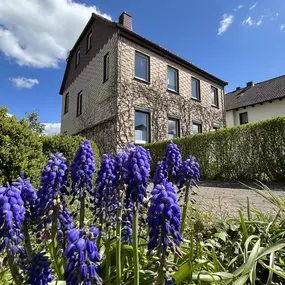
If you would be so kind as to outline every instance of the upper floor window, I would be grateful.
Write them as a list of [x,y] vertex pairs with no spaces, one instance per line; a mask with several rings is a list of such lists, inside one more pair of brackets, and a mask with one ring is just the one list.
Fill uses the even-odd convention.
[[200,81],[194,78],[191,79],[192,93],[192,98],[194,98],[198,100],[200,100]]
[[76,53],[76,66],[78,66],[80,62],[80,51],[79,49]]
[[135,111],[135,143],[138,144],[142,145],[147,143],[149,142],[150,134],[149,114],[149,113],[139,111]]
[[178,119],[174,119],[170,118],[168,120],[168,139],[172,139],[176,138],[180,136],[179,124],[179,120]]
[[78,93],[77,98],[77,113],[76,111],[77,116],[80,116],[82,113],[82,91]]
[[68,92],[65,96],[64,107],[64,114],[68,113],[69,103],[69,94]]
[[192,127],[192,132],[190,133],[195,134],[202,133],[202,124],[200,123],[193,122]]
[[171,67],[168,67],[168,89],[175,92],[178,92],[178,70]]
[[87,37],[87,52],[91,49],[92,45],[92,32],[90,32]]
[[104,82],[108,80],[109,78],[109,53],[107,53],[104,57],[104,69],[103,73],[104,71],[103,78]]
[[246,112],[242,113],[239,114],[240,120],[240,125],[245,124],[249,123],[248,122],[248,113]]
[[149,61],[149,57],[139,52],[136,52],[135,55],[135,77],[146,81],[149,81]]
[[218,89],[214,87],[211,87],[211,104],[214,106],[218,107]]

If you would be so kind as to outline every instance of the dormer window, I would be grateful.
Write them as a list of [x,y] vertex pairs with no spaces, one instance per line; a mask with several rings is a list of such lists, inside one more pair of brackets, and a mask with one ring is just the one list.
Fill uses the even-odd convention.
[[92,45],[92,41],[91,43],[92,39],[92,32],[90,32],[87,37],[87,52],[91,49]]

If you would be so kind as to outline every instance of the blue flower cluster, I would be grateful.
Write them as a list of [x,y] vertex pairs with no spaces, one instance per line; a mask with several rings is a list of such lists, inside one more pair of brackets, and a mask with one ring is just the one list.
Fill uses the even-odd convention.
[[164,178],[169,179],[167,180],[176,184],[178,179],[179,179],[179,172],[182,161],[181,155],[179,150],[176,144],[175,144],[171,141],[167,147],[164,156],[163,161],[158,163],[155,175],[154,176],[154,185],[161,183]]
[[27,275],[28,275],[27,284],[32,285],[48,285],[54,278],[52,271],[50,267],[50,263],[48,259],[44,254],[40,253],[34,255],[31,260],[28,268]]
[[66,163],[66,159],[63,157],[61,153],[56,153],[56,155],[50,155],[50,158],[47,163],[41,176],[41,182],[40,187],[37,193],[38,196],[36,205],[37,211],[37,216],[42,217],[46,215],[52,209],[53,203],[62,197],[64,201],[64,197],[68,194],[67,188],[68,184],[68,177],[67,179],[68,172]]
[[100,277],[100,267],[97,262],[100,262],[100,257],[98,249],[95,243],[95,239],[98,237],[99,233],[97,227],[92,227],[88,229],[84,228],[80,229],[73,229],[68,232],[68,245],[66,249],[64,254],[67,259],[67,265],[65,269],[64,277],[66,281],[67,285],[74,285],[81,284],[85,285],[98,284],[102,284],[102,280]]
[[159,252],[166,251],[168,247],[175,253],[177,252],[177,248],[182,240],[183,240],[180,231],[181,217],[180,208],[177,201],[177,196],[172,184],[165,179],[163,179],[161,183],[157,184],[152,191],[151,205],[148,210],[148,224],[150,228],[149,241],[148,248],[150,253],[155,250],[159,250]]
[[189,156],[182,164],[180,168],[180,172],[178,184],[178,188],[182,188],[186,183],[188,180],[190,183],[190,185],[196,185],[199,181],[200,176],[199,169],[199,164],[195,161],[195,157],[193,156]]
[[19,251],[23,251],[23,248],[19,244],[19,239],[24,239],[24,236],[21,232],[22,223],[25,217],[25,211],[24,202],[21,196],[21,191],[14,186],[7,185],[6,187],[0,187],[0,241],[1,239],[0,248],[0,253],[8,246],[8,251],[14,255]]
[[84,188],[92,195],[92,182],[94,171],[95,173],[96,166],[94,158],[94,154],[91,146],[89,140],[85,140],[80,145],[77,152],[71,165],[71,170],[72,186],[71,193],[74,197],[72,202],[74,202],[77,194],[79,190],[79,197],[85,197]]
[[150,156],[149,151],[140,146],[134,146],[133,144],[129,144],[129,147],[127,151],[128,155],[128,159],[125,164],[126,174],[126,182],[127,186],[126,193],[126,199],[130,199],[133,204],[137,203],[139,204],[144,203],[147,196],[147,189],[150,171]]
[[25,219],[30,218],[33,213],[34,209],[35,203],[37,196],[35,192],[34,188],[30,182],[30,180],[24,178],[24,172],[22,171],[21,170],[20,175],[16,181],[12,183],[12,185],[19,189],[21,193],[21,196],[24,202],[24,206],[26,210]]
[[104,154],[103,159],[100,170],[98,171],[98,175],[96,181],[94,192],[94,210],[95,222],[100,221],[100,225],[102,223],[106,225],[106,230],[110,226],[113,230],[116,223],[116,217],[118,205],[118,200],[119,188],[120,184],[119,173],[116,168],[115,160],[110,156]]

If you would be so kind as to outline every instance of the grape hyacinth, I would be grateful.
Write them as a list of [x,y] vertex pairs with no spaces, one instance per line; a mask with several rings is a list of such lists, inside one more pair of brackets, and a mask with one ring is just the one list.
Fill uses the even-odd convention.
[[85,285],[98,284],[98,285],[103,284],[100,275],[100,267],[97,262],[100,262],[100,257],[98,249],[95,243],[95,239],[98,237],[99,233],[98,229],[95,227],[90,227],[89,229],[85,228],[80,229],[73,229],[68,232],[68,245],[66,249],[64,254],[67,261],[67,265],[65,269],[64,276],[67,285],[74,285],[81,284]]
[[148,210],[148,224],[150,228],[148,250],[149,255],[156,252],[160,261],[160,264],[157,285],[164,284],[165,280],[165,276],[166,258],[169,254],[168,250],[170,249],[175,255],[180,255],[179,244],[183,240],[180,231],[181,215],[176,193],[171,182],[168,182],[167,179],[163,179],[159,184],[155,185],[151,193],[152,196],[151,201],[151,205]]
[[96,180],[94,192],[94,210],[95,222],[99,221],[100,225],[105,224],[106,228],[104,232],[108,231],[108,228],[115,229],[116,216],[117,212],[118,204],[118,198],[120,182],[119,177],[119,173],[116,168],[115,161],[111,156],[104,154],[103,159],[100,170],[98,172],[98,176]]
[[[68,173],[67,169],[66,160],[61,153],[56,153],[56,155],[50,155],[50,158],[45,166],[41,176],[41,182],[40,187],[37,193],[38,196],[36,205],[37,211],[37,216],[40,217],[47,215],[52,208],[54,203],[57,203],[58,199],[64,200],[65,196],[68,195],[67,187],[68,183],[67,175]],[[45,222],[50,222],[47,216]]]
[[19,239],[24,239],[24,236],[21,231],[22,224],[25,218],[25,211],[24,202],[21,196],[21,191],[13,185],[11,187],[8,183],[5,187],[0,187],[0,242],[1,240],[0,249],[1,253],[7,246],[8,254],[15,255],[20,249],[20,252],[23,248],[19,246]]
[[199,169],[200,166],[199,166],[198,162],[195,161],[195,157],[193,156],[189,156],[182,164],[180,168],[180,172],[178,184],[178,188],[182,188],[188,181],[190,184],[191,185],[197,185],[197,184],[199,181],[200,176]]
[[158,163],[158,165],[154,178],[154,183],[155,185],[159,183],[165,178],[169,181],[175,183],[177,183],[178,178],[179,174],[179,171],[182,161],[181,155],[179,149],[176,144],[175,144],[171,141],[167,147],[164,156],[163,161]]
[[88,207],[88,204],[85,204],[86,201],[89,202],[88,197],[86,190],[91,196],[93,195],[92,190],[92,181],[96,166],[94,158],[94,154],[91,146],[89,140],[84,140],[79,146],[78,150],[71,165],[71,170],[72,186],[71,193],[73,196],[71,203],[72,205],[76,199],[79,198],[79,202],[78,209],[80,209],[80,227],[83,227],[84,223],[85,210],[85,206]]
[[32,285],[39,285],[37,284],[44,285],[48,285],[54,278],[52,271],[50,267],[50,263],[48,259],[44,254],[40,253],[38,253],[33,256],[29,264],[27,272],[28,277],[27,284]]

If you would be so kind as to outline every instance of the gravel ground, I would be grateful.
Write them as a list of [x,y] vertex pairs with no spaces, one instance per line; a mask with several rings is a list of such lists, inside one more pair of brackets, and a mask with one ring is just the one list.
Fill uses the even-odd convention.
[[[265,198],[240,183],[214,182],[199,182],[199,189],[193,189],[198,193],[192,197],[197,201],[197,207],[204,209],[207,211],[211,211],[215,214],[220,214],[222,213],[229,216],[236,215],[238,209],[246,210],[247,198],[248,198],[251,205],[258,210],[264,213],[272,212],[272,204],[268,202]],[[271,183],[266,185],[273,191],[274,195],[283,196],[285,199],[285,182],[283,183]],[[246,184],[256,188],[258,188],[253,184]]]

